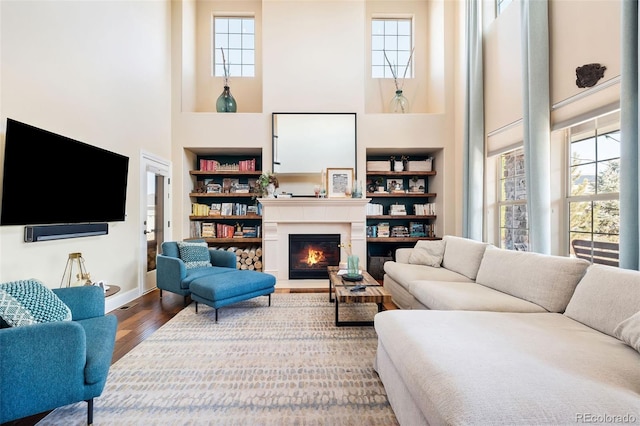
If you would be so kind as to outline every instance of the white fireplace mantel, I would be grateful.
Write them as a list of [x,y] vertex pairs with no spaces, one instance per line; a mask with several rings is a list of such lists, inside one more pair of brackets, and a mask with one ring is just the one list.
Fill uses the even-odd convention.
[[[289,259],[288,234],[340,234],[341,242],[350,243],[352,252],[360,257],[362,265],[366,264],[366,204],[371,200],[368,198],[261,198],[263,229],[263,271],[274,275],[277,279],[288,280]],[[346,261],[346,255],[343,250],[342,261]]]

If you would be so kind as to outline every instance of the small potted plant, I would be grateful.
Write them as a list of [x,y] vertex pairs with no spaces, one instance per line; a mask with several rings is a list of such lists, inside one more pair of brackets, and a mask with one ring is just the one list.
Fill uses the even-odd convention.
[[275,198],[275,189],[279,187],[278,179],[275,174],[269,171],[264,171],[257,180],[257,183],[263,197],[264,197],[266,194],[267,198]]

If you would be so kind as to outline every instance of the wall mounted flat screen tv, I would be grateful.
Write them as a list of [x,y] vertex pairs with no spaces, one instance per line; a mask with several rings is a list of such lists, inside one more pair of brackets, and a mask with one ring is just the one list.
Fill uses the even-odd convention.
[[0,225],[72,224],[121,221],[125,221],[126,196],[129,158],[122,155],[8,118],[6,128]]

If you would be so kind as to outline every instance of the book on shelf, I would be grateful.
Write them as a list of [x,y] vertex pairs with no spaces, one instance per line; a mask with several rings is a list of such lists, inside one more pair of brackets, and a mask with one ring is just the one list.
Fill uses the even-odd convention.
[[243,216],[247,215],[247,206],[246,204],[238,203],[234,203],[233,208],[233,214],[236,215]]
[[243,226],[242,230],[244,238],[256,238],[258,235],[256,226]]
[[388,222],[382,222],[377,224],[377,237],[389,237],[390,235],[390,227]]
[[192,215],[197,216],[208,216],[209,214],[210,208],[208,205],[196,203],[192,203]]
[[391,237],[409,237],[409,232],[406,226],[402,226],[401,225],[397,226],[392,226],[391,229]]
[[202,223],[203,222],[195,220],[197,221],[191,221],[190,224],[190,236],[193,238],[200,238],[201,236],[201,231]]
[[414,214],[417,215],[435,215],[436,213],[435,203],[426,203],[424,204],[414,204]]
[[376,215],[384,215],[383,211],[384,209],[382,204],[374,203],[370,203],[366,204],[366,214],[371,216]]
[[257,159],[253,158],[252,159],[242,160],[239,161],[239,171],[255,171],[256,169],[256,160]]
[[202,171],[217,171],[220,163],[218,161],[211,159],[200,159],[199,170]]
[[368,225],[366,229],[366,233],[367,237],[377,237],[377,226],[375,225]]
[[394,204],[389,207],[390,209],[390,215],[405,215],[407,214],[406,210],[405,205],[401,204]]
[[212,203],[210,207],[209,215],[212,216],[220,216],[221,214],[221,203]]
[[409,228],[410,236],[413,237],[425,237],[426,235],[424,223],[420,222],[410,222],[409,224]]
[[216,237],[215,228],[215,224],[212,222],[204,222],[202,224],[201,237],[206,238],[214,238]]
[[219,239],[220,238],[233,238],[233,237],[235,233],[235,227],[231,225],[220,223],[216,223],[216,233]]
[[233,203],[221,203],[221,215],[224,216],[229,216],[233,214]]

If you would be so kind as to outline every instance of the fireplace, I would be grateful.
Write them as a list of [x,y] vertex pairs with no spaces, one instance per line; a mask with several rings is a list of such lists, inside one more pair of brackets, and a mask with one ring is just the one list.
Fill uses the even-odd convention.
[[327,266],[338,265],[340,261],[340,234],[289,234],[289,279],[317,279],[328,278]]

